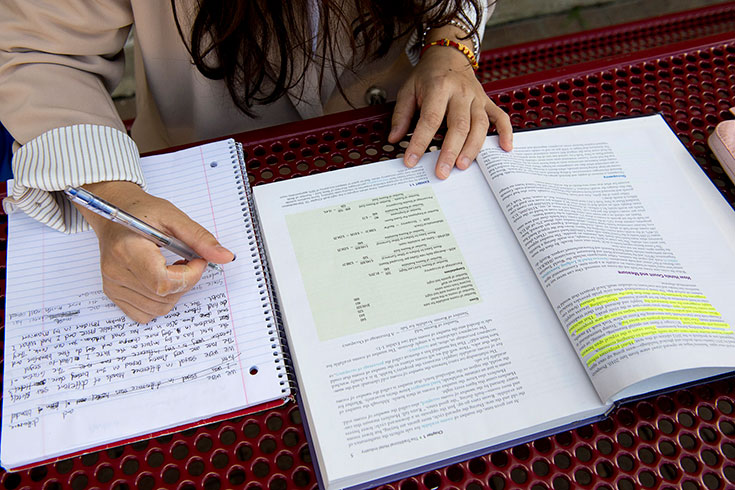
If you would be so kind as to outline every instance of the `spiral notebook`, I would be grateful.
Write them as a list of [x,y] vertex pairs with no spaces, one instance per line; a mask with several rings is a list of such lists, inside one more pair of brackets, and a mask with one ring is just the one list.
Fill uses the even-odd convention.
[[20,469],[62,458],[281,405],[291,396],[265,278],[257,234],[252,221],[249,185],[245,184],[239,144],[228,140],[141,159],[149,193],[169,200],[210,231],[239,258],[219,272],[208,269],[195,288],[185,295],[170,313],[142,326],[127,318],[102,292],[97,239],[92,231],[66,236],[19,213],[9,215],[3,388],[1,462],[5,469]]

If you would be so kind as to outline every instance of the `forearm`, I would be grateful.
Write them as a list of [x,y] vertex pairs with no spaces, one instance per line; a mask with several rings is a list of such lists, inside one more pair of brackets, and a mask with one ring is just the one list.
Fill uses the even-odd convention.
[[[474,35],[470,34],[461,28],[451,24],[430,30],[426,34],[424,40],[424,47],[422,50],[422,57],[425,63],[433,62],[438,63],[449,62],[451,67],[456,68],[468,68],[477,69],[477,62],[479,55],[479,43]],[[435,46],[445,40],[453,44],[449,46],[442,44],[436,47]],[[448,47],[452,49],[441,49],[441,56],[437,56],[437,48]],[[426,56],[427,51],[434,51]]]
[[[414,65],[418,64],[420,51],[426,43],[443,38],[447,38],[467,45],[474,51],[479,51],[484,34],[485,25],[495,9],[495,2],[488,0],[479,0],[479,11],[475,10],[472,6],[465,4],[463,11],[465,15],[459,15],[443,26],[425,26],[423,31],[415,31],[410,35],[406,48],[406,53],[410,62]],[[476,34],[469,37],[465,29],[472,31],[475,27]],[[480,53],[474,53],[476,57]]]
[[66,186],[76,186],[105,181],[128,181],[143,186],[145,182],[140,167],[138,150],[132,139],[123,132],[110,127],[86,125],[77,125],[51,130],[33,139],[17,150],[12,159],[14,178],[13,185],[2,205],[7,213],[20,210],[37,220],[60,231],[69,232],[83,231],[87,225],[75,209],[60,193]]

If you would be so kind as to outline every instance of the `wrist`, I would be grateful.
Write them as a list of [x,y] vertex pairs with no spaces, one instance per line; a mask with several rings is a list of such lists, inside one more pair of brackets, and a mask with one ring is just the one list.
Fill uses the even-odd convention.
[[93,183],[85,184],[81,186],[85,189],[102,198],[114,204],[126,201],[140,193],[145,193],[138,184],[128,181],[104,181]]
[[446,25],[444,26],[427,29],[424,34],[423,41],[424,46],[432,42],[445,38],[458,42],[468,42],[467,34],[464,31],[453,25]]
[[472,69],[476,71],[479,67],[477,59],[471,49],[466,45],[447,38],[443,38],[436,41],[430,42],[423,47],[420,56],[420,60],[429,58],[438,62],[439,59],[443,63],[448,63],[450,67],[460,63],[458,66],[466,66],[468,63]]
[[422,39],[422,47],[430,43],[438,40],[444,38],[466,45],[470,49],[477,59],[479,59],[480,45],[480,37],[477,31],[467,25],[467,24],[456,19],[451,19],[446,25],[434,28],[428,28],[424,31]]
[[[139,185],[129,181],[105,181],[96,183],[84,184],[81,187],[110,203],[124,209],[140,200],[140,195],[145,193]],[[85,207],[75,203],[75,206],[93,229],[97,230],[99,226],[103,226],[113,222],[102,217]]]

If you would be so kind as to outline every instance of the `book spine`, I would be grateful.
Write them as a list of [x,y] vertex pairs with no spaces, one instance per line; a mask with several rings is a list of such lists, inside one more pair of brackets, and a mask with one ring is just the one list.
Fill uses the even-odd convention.
[[251,188],[248,180],[242,144],[230,139],[230,153],[232,158],[238,193],[246,225],[248,243],[250,247],[248,260],[253,260],[259,270],[258,277],[258,286],[266,321],[267,333],[272,346],[274,359],[283,397],[293,399],[296,388],[295,376],[287,346],[286,338],[277,301],[277,297],[274,292],[272,278],[256,213],[254,211],[254,202]]

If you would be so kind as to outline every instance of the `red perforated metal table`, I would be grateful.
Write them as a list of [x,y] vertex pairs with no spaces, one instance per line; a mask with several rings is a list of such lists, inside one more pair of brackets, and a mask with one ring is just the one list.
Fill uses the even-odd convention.
[[[565,490],[571,488],[618,489],[650,488],[735,489],[735,376],[622,406],[607,420],[395,482],[383,488],[397,490],[463,489],[470,490],[517,488]],[[486,84],[486,90],[511,116],[515,128],[534,127],[660,111],[730,204],[735,206],[735,191],[704,142],[716,123],[731,117],[727,109],[735,103],[735,35],[722,34]],[[315,476],[297,406],[293,405],[78,457],[26,471],[0,474],[2,489],[81,489],[104,488],[148,490],[162,488],[214,490],[228,488],[273,490],[317,488]],[[374,107],[237,135],[245,147],[248,174],[253,185],[400,156],[406,142],[395,145],[385,143],[390,122],[389,107]]]
[[484,51],[480,56],[478,75],[482,81],[486,82],[553,69],[569,65],[652,48],[711,35],[735,31],[735,1],[638,21],[591,30],[571,35],[565,35]]

